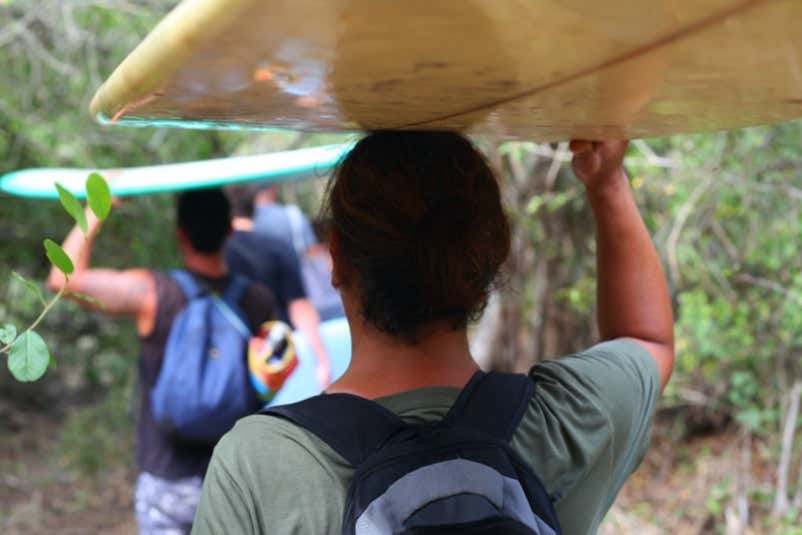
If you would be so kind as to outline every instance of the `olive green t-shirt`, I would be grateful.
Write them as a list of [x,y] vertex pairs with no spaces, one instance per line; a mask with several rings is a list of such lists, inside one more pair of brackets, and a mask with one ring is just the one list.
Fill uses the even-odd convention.
[[[553,498],[563,533],[573,535],[594,534],[625,480],[639,464],[647,448],[651,423],[659,391],[659,375],[655,362],[646,349],[635,341],[620,339],[599,344],[581,353],[539,363],[530,373],[536,386],[527,410],[512,439],[512,448],[531,466]],[[346,495],[354,468],[317,437],[287,421],[274,417],[258,415],[242,419],[217,445],[206,478],[192,534],[340,534]],[[375,400],[410,423],[441,420],[459,395],[459,389],[451,387],[424,387]]]

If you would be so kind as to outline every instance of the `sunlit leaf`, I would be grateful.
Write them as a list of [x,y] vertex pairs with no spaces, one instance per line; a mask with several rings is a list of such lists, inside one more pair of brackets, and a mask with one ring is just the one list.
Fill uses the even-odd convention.
[[44,239],[44,245],[47,256],[51,263],[66,275],[72,274],[74,266],[71,260],[61,247],[61,246],[49,239]]
[[8,367],[11,373],[17,380],[25,382],[34,381],[38,379],[45,373],[50,361],[50,354],[44,341],[35,331],[26,331],[16,339],[10,350],[8,358]]
[[106,218],[111,208],[111,193],[108,184],[104,178],[99,173],[91,173],[88,177],[86,182],[87,202],[94,214],[101,220]]
[[65,210],[76,222],[85,235],[87,232],[87,223],[84,208],[75,196],[68,190],[58,183],[54,183],[58,192],[59,198],[62,205]]
[[43,306],[46,306],[46,302],[39,286],[34,282],[24,277],[15,271],[12,271],[12,276],[25,286],[32,293],[36,296]]
[[16,327],[12,324],[6,324],[0,327],[0,344],[5,345],[9,344],[15,339],[17,335],[17,331]]
[[532,215],[536,214],[539,210],[546,202],[545,196],[540,195],[533,195],[527,205],[526,210],[527,214]]

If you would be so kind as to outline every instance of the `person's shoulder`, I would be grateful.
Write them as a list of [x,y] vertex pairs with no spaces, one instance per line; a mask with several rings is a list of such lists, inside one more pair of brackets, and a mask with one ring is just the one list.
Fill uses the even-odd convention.
[[551,492],[559,494],[581,480],[601,458],[606,460],[614,471],[630,451],[642,452],[648,441],[648,432],[660,389],[659,374],[653,359],[645,348],[633,340],[618,339],[598,344],[584,351],[557,359],[544,361],[533,367],[529,374],[535,385],[534,393],[513,439],[513,446],[529,461],[534,464]]
[[284,254],[288,253],[293,254],[293,250],[288,243],[263,232],[256,230],[251,231],[235,231],[228,240],[237,240],[232,243],[245,245],[258,253],[267,252],[277,254]]
[[226,251],[238,245],[248,241],[251,231],[237,230],[233,230],[224,243]]
[[142,276],[150,278],[153,283],[153,287],[157,302],[166,300],[173,301],[178,299],[183,295],[179,285],[174,279],[171,274],[171,270],[149,269],[137,269],[142,272]]
[[241,419],[218,443],[205,476],[203,494],[195,520],[195,533],[259,533],[267,530],[277,533],[332,533],[330,526],[337,525],[345,505],[349,467],[313,435],[287,421],[273,416],[258,414]]
[[231,430],[220,441],[218,448],[230,448],[234,450],[246,450],[266,440],[277,446],[281,443],[295,443],[303,440],[306,436],[306,431],[285,419],[267,414],[255,414],[240,419]]
[[284,419],[269,415],[258,414],[242,418],[219,442],[215,449],[215,456],[231,473],[233,477],[254,478],[262,482],[266,480],[281,481],[286,484],[288,480],[302,481],[322,477],[333,480],[331,466],[346,464],[329,446],[309,432]]
[[556,359],[546,360],[535,366],[530,373],[533,379],[539,382],[576,382],[589,387],[594,385],[605,390],[612,384],[635,380],[640,383],[647,383],[652,387],[657,386],[659,391],[659,372],[655,362],[646,348],[635,340],[627,338],[619,338],[597,344],[583,351]]
[[646,348],[634,340],[622,338],[603,342],[583,351],[556,359],[545,360],[532,368],[530,375],[536,386],[536,398],[541,404],[550,403],[560,408],[560,414],[569,418],[572,411],[588,415],[591,411],[605,417],[616,418],[639,408],[655,406],[660,390],[660,377],[656,364]]

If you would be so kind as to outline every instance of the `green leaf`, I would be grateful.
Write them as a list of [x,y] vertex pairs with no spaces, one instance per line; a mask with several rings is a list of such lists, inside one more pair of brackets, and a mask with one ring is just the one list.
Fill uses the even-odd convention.
[[24,277],[15,271],[12,271],[11,275],[28,288],[28,290],[36,296],[42,304],[43,306],[47,306],[46,302],[39,286],[34,282]]
[[546,202],[545,196],[540,195],[534,195],[530,200],[527,205],[526,210],[527,214],[532,215],[536,214],[539,210]]
[[26,331],[16,339],[10,350],[8,358],[8,367],[13,376],[19,381],[28,382],[37,380],[45,373],[50,361],[50,355],[44,340],[35,331]]
[[751,431],[756,431],[760,429],[763,418],[759,409],[755,408],[747,408],[747,409],[740,411],[736,414],[736,421],[738,422]]
[[85,235],[87,232],[87,223],[84,208],[75,196],[70,191],[66,189],[59,183],[55,183],[55,186],[58,192],[59,198],[62,205],[65,210],[76,222]]
[[48,259],[51,263],[66,275],[72,274],[74,266],[71,260],[61,247],[61,246],[49,239],[44,239],[44,245]]
[[88,177],[86,182],[87,202],[93,212],[98,218],[102,220],[106,218],[111,208],[111,193],[107,182],[99,173],[91,173]]
[[5,345],[9,344],[15,339],[17,335],[17,331],[16,327],[12,324],[4,324],[0,329],[0,344]]

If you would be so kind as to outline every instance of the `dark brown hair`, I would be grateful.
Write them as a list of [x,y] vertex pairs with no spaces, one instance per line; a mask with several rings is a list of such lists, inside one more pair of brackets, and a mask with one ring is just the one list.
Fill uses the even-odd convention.
[[220,251],[230,230],[231,220],[230,205],[221,188],[206,188],[186,191],[178,195],[177,202],[177,224],[185,233],[193,249],[201,253],[216,253]]
[[228,185],[223,189],[230,203],[232,216],[252,219],[254,211],[254,199],[259,192],[268,186],[263,182],[247,182],[243,183],[237,183]]
[[463,328],[481,313],[487,301],[488,293],[509,250],[510,235],[508,223],[502,209],[498,184],[482,154],[463,136],[453,132],[377,131],[363,138],[343,160],[331,180],[324,214],[330,216],[337,241],[339,255],[353,275],[365,319],[380,330],[412,344],[435,322],[448,322],[453,329]]

